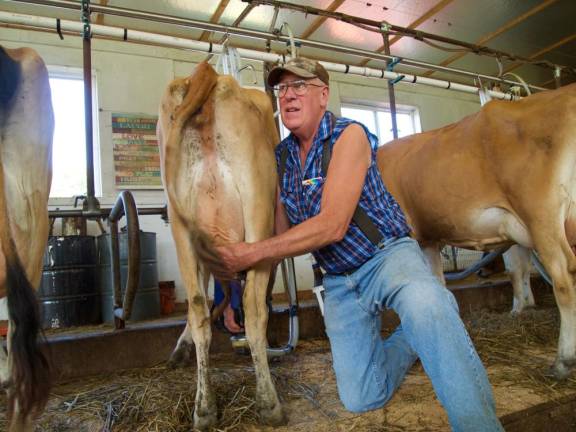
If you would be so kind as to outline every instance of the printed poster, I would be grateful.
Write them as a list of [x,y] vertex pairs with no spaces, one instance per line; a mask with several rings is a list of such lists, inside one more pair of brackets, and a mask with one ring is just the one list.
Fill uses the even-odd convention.
[[156,134],[156,124],[159,117],[140,114],[112,113],[113,150],[115,170],[115,183],[117,188],[124,189],[162,189],[159,149]]

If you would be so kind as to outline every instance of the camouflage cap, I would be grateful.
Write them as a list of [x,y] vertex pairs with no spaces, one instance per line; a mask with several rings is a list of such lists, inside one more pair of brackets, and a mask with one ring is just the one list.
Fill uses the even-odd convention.
[[285,72],[290,72],[297,76],[307,79],[316,77],[329,86],[329,75],[323,66],[317,61],[301,57],[297,57],[290,60],[283,65],[273,68],[268,75],[267,80],[268,87],[272,87],[279,83],[281,75]]

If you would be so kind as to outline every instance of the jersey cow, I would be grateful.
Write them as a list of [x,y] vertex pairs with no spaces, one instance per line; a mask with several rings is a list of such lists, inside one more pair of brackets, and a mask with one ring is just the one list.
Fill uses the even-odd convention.
[[416,238],[420,241],[435,271],[442,278],[439,246],[445,244],[471,249],[486,250],[509,244],[535,249],[552,280],[555,297],[560,311],[561,319],[558,353],[551,372],[559,379],[566,377],[576,362],[576,294],[575,290],[576,258],[571,248],[576,242],[576,207],[574,202],[576,185],[576,84],[553,91],[543,92],[515,102],[491,101],[477,113],[446,127],[391,142],[381,147],[378,153],[378,164],[385,183],[407,214]]
[[[176,363],[187,357],[194,343],[198,375],[194,417],[194,426],[199,429],[206,429],[216,422],[217,415],[214,396],[209,384],[208,365],[208,352],[211,339],[210,316],[206,296],[208,270],[200,258],[214,246],[241,241],[253,242],[272,236],[275,191],[277,180],[274,148],[278,141],[271,103],[263,92],[241,88],[232,77],[219,75],[205,62],[198,65],[191,77],[173,80],[168,86],[161,101],[158,135],[161,149],[163,183],[167,193],[172,232],[176,245],[180,269],[189,301],[187,324],[172,355],[172,361]],[[267,359],[266,329],[268,314],[265,298],[270,266],[262,264],[248,271],[244,293],[245,327],[254,363],[257,382],[256,402],[262,420],[267,423],[276,424],[283,421],[283,414],[270,374]]]
[[8,348],[7,355],[0,346],[0,382],[7,388],[9,404],[9,431],[27,431],[32,429],[31,418],[43,408],[49,393],[49,374],[47,360],[38,346],[39,326],[39,314],[34,290],[39,284],[41,275],[43,254],[48,234],[48,219],[47,204],[51,181],[51,157],[54,122],[47,70],[42,60],[33,50],[24,48],[12,50],[0,48],[0,297],[7,297],[9,319]]

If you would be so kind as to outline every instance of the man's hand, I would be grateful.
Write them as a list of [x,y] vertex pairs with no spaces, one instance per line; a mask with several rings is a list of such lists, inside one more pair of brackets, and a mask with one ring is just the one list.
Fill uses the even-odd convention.
[[201,260],[205,263],[212,274],[217,278],[227,280],[240,279],[239,273],[248,269],[258,262],[255,256],[252,244],[241,242],[223,246],[213,247],[202,247],[198,248],[198,253]]

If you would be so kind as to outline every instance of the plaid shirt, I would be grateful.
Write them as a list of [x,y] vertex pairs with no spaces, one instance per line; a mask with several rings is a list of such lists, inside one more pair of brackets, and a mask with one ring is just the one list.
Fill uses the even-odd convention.
[[[329,137],[329,145],[333,146],[347,126],[353,123],[361,125],[368,137],[371,147],[372,159],[361,194],[359,204],[381,232],[384,239],[406,236],[410,231],[401,208],[385,187],[376,164],[376,155],[378,140],[365,126],[352,120],[338,117],[332,130],[330,112],[325,112],[306,160],[304,170],[301,168],[297,138],[292,133],[276,147],[277,164],[280,165],[280,156],[284,148],[288,149],[284,175],[280,182],[281,186],[280,198],[286,209],[288,218],[294,226],[320,213],[321,199],[324,180],[321,167],[323,142]],[[319,264],[329,273],[336,274],[352,270],[364,263],[374,255],[378,248],[364,234],[354,221],[352,221],[344,238],[339,242],[323,247],[313,253]]]

